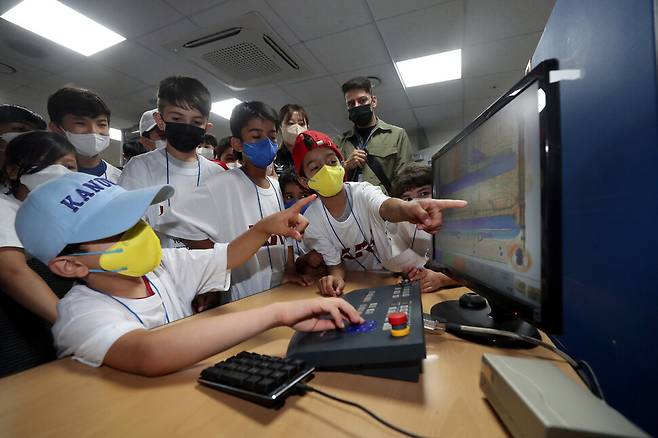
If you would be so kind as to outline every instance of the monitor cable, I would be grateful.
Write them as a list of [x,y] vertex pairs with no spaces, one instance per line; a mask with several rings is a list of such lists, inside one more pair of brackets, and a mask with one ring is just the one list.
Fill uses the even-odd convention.
[[454,323],[445,323],[434,320],[431,316],[424,314],[424,326],[425,330],[431,333],[440,335],[448,331],[455,332],[495,335],[523,341],[539,346],[543,347],[555,353],[567,362],[576,372],[591,392],[597,397],[605,401],[602,389],[592,368],[585,360],[576,360],[563,351],[550,344],[529,336],[507,331],[482,327],[462,325]]
[[301,382],[295,385],[296,389],[303,393],[310,392],[314,392],[330,399],[359,409],[367,414],[380,423],[389,428],[405,436],[413,438],[422,438],[422,436],[409,432],[390,423],[377,415],[365,407],[355,402],[335,396]]

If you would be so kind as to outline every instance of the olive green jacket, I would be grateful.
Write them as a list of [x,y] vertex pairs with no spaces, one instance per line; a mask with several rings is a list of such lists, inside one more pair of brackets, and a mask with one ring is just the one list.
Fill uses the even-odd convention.
[[[411,144],[407,134],[403,128],[388,124],[378,118],[377,123],[370,136],[367,146],[368,154],[375,157],[380,162],[385,173],[391,182],[405,164],[411,162]],[[335,141],[346,161],[359,143],[358,138],[353,127],[335,140]],[[379,185],[386,194],[386,190],[370,167],[366,164],[362,170],[363,176],[363,180],[369,182],[374,185]]]

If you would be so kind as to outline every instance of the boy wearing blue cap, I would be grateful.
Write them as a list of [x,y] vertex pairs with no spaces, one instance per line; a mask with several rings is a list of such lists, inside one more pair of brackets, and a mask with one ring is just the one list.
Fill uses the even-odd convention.
[[[274,303],[267,306],[233,314],[191,320],[157,330],[151,329],[193,314],[191,302],[195,295],[212,290],[226,290],[230,283],[230,270],[249,259],[273,233],[299,239],[308,223],[298,211],[314,197],[308,198],[290,209],[266,217],[228,244],[217,244],[208,250],[162,249],[155,233],[141,218],[149,205],[164,201],[173,194],[173,187],[165,185],[127,191],[104,178],[76,173],[46,183],[31,192],[17,213],[16,230],[26,250],[47,265],[54,274],[80,280],[58,304],[58,316],[53,333],[59,357],[70,355],[75,359],[92,366],[108,365],[114,368],[148,376],[161,375],[184,368],[272,327],[286,325],[299,330],[322,330],[344,326],[343,317],[356,324],[363,321],[354,308],[342,300],[319,298],[303,301]],[[326,314],[332,315],[330,320],[317,318]]]

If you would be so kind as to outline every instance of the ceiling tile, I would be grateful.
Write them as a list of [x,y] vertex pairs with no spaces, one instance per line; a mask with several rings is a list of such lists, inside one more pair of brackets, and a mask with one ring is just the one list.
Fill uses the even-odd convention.
[[269,87],[271,88],[259,87],[237,92],[234,93],[236,98],[243,101],[252,101],[254,100],[263,102],[274,108],[274,110],[278,113],[279,109],[283,106],[290,103],[296,103],[294,98],[279,87]]
[[462,47],[463,28],[463,8],[461,2],[451,2],[420,10],[376,22],[379,28],[394,61],[398,61],[455,49]]
[[387,63],[383,64],[336,74],[334,76],[338,83],[342,85],[345,82],[355,77],[362,76],[373,76],[377,77],[381,80],[381,84],[376,87],[373,92],[378,95],[384,93],[403,90],[403,88],[393,63],[389,60]]
[[543,30],[554,5],[554,0],[468,0],[466,4],[465,33],[466,45],[491,41]]
[[108,49],[98,54],[95,61],[149,84],[155,84],[169,72],[173,73],[173,69],[169,67],[170,60],[132,41],[126,41],[125,43]]
[[183,15],[190,16],[211,8],[227,1],[228,0],[196,0],[192,1],[166,0],[162,0],[164,1]]
[[515,70],[513,71],[473,77],[468,77],[463,79],[464,83],[464,100],[473,100],[489,98],[497,98],[507,91],[524,76],[523,70]]
[[408,97],[401,88],[400,90],[393,90],[385,92],[375,92],[377,99],[377,106],[378,110],[386,109],[397,110],[406,109],[410,108],[410,103]]
[[134,38],[170,24],[184,17],[173,8],[160,0],[142,0],[138,1],[130,0],[97,1],[81,0],[63,0],[67,5],[97,22],[127,38]]
[[310,41],[304,43],[330,73],[339,73],[364,68],[370,66],[383,64],[390,61],[388,54],[376,28],[372,23],[360,27]]
[[[222,27],[223,23],[232,20],[249,12],[257,11],[276,33],[280,37],[289,45],[298,44],[299,40],[286,24],[275,12],[268,4],[265,0],[230,0],[210,9],[194,15],[189,18],[201,28],[212,27]],[[176,35],[179,39],[182,35]]]
[[534,51],[541,36],[541,32],[535,33],[466,47],[462,53],[462,77],[476,76],[503,72],[515,70],[519,70],[523,71]]
[[281,88],[291,96],[303,105],[308,106],[320,104],[325,104],[333,102],[342,102],[342,96],[339,85],[332,77],[328,76],[322,78],[290,84],[283,85]]
[[401,127],[408,131],[417,129],[419,125],[414,113],[411,109],[405,109],[401,110],[384,108],[380,109],[378,107],[378,116],[387,123]]
[[[455,0],[406,0],[402,1],[398,0],[367,0],[369,6],[376,20],[379,20],[417,10],[423,9],[443,3],[448,3]],[[461,0],[457,1],[461,4]]]
[[464,101],[464,118],[465,126],[469,124],[488,107],[497,99],[495,98],[484,98],[486,99],[468,100]]
[[450,120],[461,120],[463,116],[463,106],[461,101],[457,102],[414,108],[413,110],[421,126],[426,129],[435,129],[435,126],[440,125],[442,122]]
[[298,36],[301,41],[305,41],[336,33],[368,23],[373,20],[364,2],[351,0],[337,0],[327,1],[323,0],[305,1],[301,8],[299,0],[269,0],[270,4],[278,16],[285,20],[291,30]]
[[405,91],[413,107],[435,105],[447,102],[461,101],[463,97],[462,92],[462,80],[455,80],[450,81],[408,88]]
[[[304,63],[311,70],[310,74],[301,80],[307,80],[322,77],[328,75],[328,71],[309,49],[302,43],[301,43],[291,46],[293,52],[291,56],[296,55],[296,59]],[[280,85],[297,81],[301,79],[295,79],[293,80],[281,81],[276,84]]]
[[12,90],[6,91],[2,91],[1,95],[4,102],[20,105],[38,113],[48,121],[47,108],[47,97],[42,91],[26,86],[22,86]]

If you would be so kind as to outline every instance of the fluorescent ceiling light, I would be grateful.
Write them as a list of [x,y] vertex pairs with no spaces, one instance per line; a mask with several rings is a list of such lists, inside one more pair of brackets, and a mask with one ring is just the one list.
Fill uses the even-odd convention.
[[450,51],[396,62],[397,69],[404,87],[407,88],[434,83],[452,80],[461,78],[461,49],[457,49]]
[[99,24],[69,7],[55,0],[24,0],[19,4],[3,14],[2,18],[39,35],[86,56],[89,56],[125,40],[124,37]]
[[110,128],[109,130],[109,134],[110,138],[111,139],[119,141],[122,141],[122,131],[119,129],[114,128]]
[[232,111],[234,107],[243,102],[235,98],[220,101],[212,103],[211,112],[212,112],[228,120],[230,119]]

